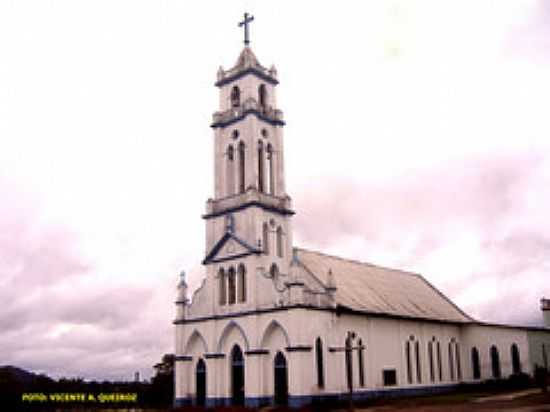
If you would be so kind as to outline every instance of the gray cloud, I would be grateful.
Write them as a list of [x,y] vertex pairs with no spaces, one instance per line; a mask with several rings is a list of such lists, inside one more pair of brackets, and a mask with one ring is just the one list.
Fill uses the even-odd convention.
[[[383,183],[361,183],[338,180],[325,180],[322,185],[309,185],[296,190],[295,204],[298,211],[295,224],[296,238],[311,247],[349,255],[365,261],[381,258],[377,263],[419,271],[469,312],[484,320],[501,322],[539,324],[538,300],[543,294],[550,295],[550,285],[544,281],[550,268],[550,223],[545,217],[550,209],[549,178],[550,152],[515,154],[496,154],[452,161],[425,171],[398,177]],[[472,301],[470,297],[482,283],[494,279],[497,290],[487,292],[487,298],[482,302]],[[513,310],[501,309],[511,301],[522,304],[509,305]],[[468,270],[458,273],[456,267],[463,267],[465,262]]]

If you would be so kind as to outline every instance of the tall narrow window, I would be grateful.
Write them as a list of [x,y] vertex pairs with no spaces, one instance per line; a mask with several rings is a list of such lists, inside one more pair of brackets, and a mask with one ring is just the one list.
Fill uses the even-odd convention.
[[412,374],[411,353],[411,344],[409,340],[406,341],[405,352],[406,359],[407,375],[407,381],[410,385],[412,382]]
[[244,194],[245,190],[245,147],[244,142],[241,141],[239,144],[239,149],[238,147],[239,155],[239,192]]
[[479,352],[477,348],[473,347],[471,352],[472,362],[472,368],[473,378],[476,379],[480,379],[481,377],[481,372],[480,363]]
[[262,233],[263,231],[263,240],[262,238],[263,246],[263,250],[265,254],[269,254],[269,230],[268,223],[264,223]]
[[512,362],[513,374],[517,374],[521,373],[521,366],[520,355],[519,350],[517,344],[513,343],[511,347],[511,356]]
[[415,341],[415,353],[417,382],[420,383],[422,382],[421,361],[420,356],[419,341]]
[[428,343],[428,349],[429,367],[430,377],[430,381],[433,382],[435,381],[434,365],[433,350],[433,342],[431,341],[429,342]]
[[317,374],[317,386],[320,388],[324,388],[324,372],[323,351],[322,340],[318,336],[315,343],[316,364]]
[[443,381],[442,365],[441,348],[439,340],[437,343],[437,357],[438,373],[439,381]]
[[258,190],[261,192],[265,192],[264,171],[264,153],[263,142],[259,140],[258,145],[258,154],[257,152],[258,158]]
[[271,145],[272,144],[268,144],[266,149],[267,153],[267,187],[268,185],[267,191],[268,193],[273,195],[275,193],[274,184],[274,156],[273,149]]
[[261,108],[265,108],[267,104],[267,93],[266,88],[264,84],[261,84],[258,89],[258,100],[261,107]]
[[230,145],[227,150],[226,172],[227,194],[229,196],[234,194],[235,187],[234,176],[234,149],[232,145]]
[[272,264],[270,268],[270,275],[273,279],[277,279],[279,275],[279,272],[278,268],[276,264]]
[[359,384],[362,388],[363,387],[365,386],[364,367],[364,363],[363,354],[364,349],[363,344],[361,339],[359,339],[358,344],[359,348],[358,349],[358,359],[359,379]]
[[279,257],[283,257],[283,232],[281,227],[280,225],[277,229],[276,234],[276,238],[277,256]]
[[240,89],[236,86],[234,86],[231,91],[231,97],[230,95],[231,101],[231,106],[235,108],[240,106]]
[[460,350],[458,342],[455,342],[455,354],[457,373],[457,378],[460,382],[462,379],[462,374],[461,363]]
[[548,356],[546,350],[545,344],[543,342],[542,347],[542,353],[544,368],[548,370]]
[[454,361],[452,346],[452,342],[449,342],[448,346],[449,364],[449,370],[450,380],[453,381],[455,380],[455,376]]
[[226,278],[225,273],[223,268],[221,268],[218,275],[219,289],[219,304],[221,305],[225,305],[227,301],[226,286]]
[[235,271],[233,267],[231,267],[228,271],[228,303],[231,304],[235,304],[236,300],[236,286]]
[[238,270],[238,301],[241,302],[245,302],[246,300],[246,290],[247,292],[246,283],[246,270],[244,265],[240,263]]
[[498,379],[501,377],[501,373],[500,360],[498,349],[493,344],[490,349],[490,353],[492,372],[492,377],[496,379]]

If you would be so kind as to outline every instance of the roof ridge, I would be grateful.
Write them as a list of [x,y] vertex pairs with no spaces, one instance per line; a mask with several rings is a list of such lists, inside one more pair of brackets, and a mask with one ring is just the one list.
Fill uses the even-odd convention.
[[294,249],[301,250],[301,251],[313,253],[327,257],[336,259],[356,264],[368,266],[377,268],[382,269],[390,270],[413,276],[416,276],[425,279],[420,273],[394,268],[379,265],[368,262],[365,262],[354,259],[333,255],[323,252],[317,250],[307,249],[295,246]]

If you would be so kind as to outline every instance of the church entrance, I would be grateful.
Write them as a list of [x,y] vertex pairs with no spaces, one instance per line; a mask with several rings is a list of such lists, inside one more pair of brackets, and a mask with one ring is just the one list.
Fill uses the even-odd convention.
[[288,378],[287,363],[286,359],[284,355],[281,351],[278,351],[274,359],[274,403],[277,405],[288,405]]
[[206,364],[202,358],[198,360],[196,367],[196,402],[197,406],[205,406],[206,396]]
[[242,351],[238,345],[235,345],[231,352],[231,384],[232,396],[231,401],[232,405],[237,405],[244,406],[245,390],[244,360]]

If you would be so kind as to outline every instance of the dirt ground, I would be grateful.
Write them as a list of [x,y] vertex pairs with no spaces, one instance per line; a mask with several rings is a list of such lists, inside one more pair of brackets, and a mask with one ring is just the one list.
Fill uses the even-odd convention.
[[[424,397],[383,401],[378,401],[371,405],[361,406],[358,405],[355,409],[356,412],[374,412],[409,411],[418,412],[422,411],[431,412],[445,412],[482,411],[531,412],[546,411],[550,412],[550,393],[543,394],[539,389],[532,389],[527,390],[495,395],[484,393],[451,394],[431,397]],[[338,412],[347,412],[345,409]]]

